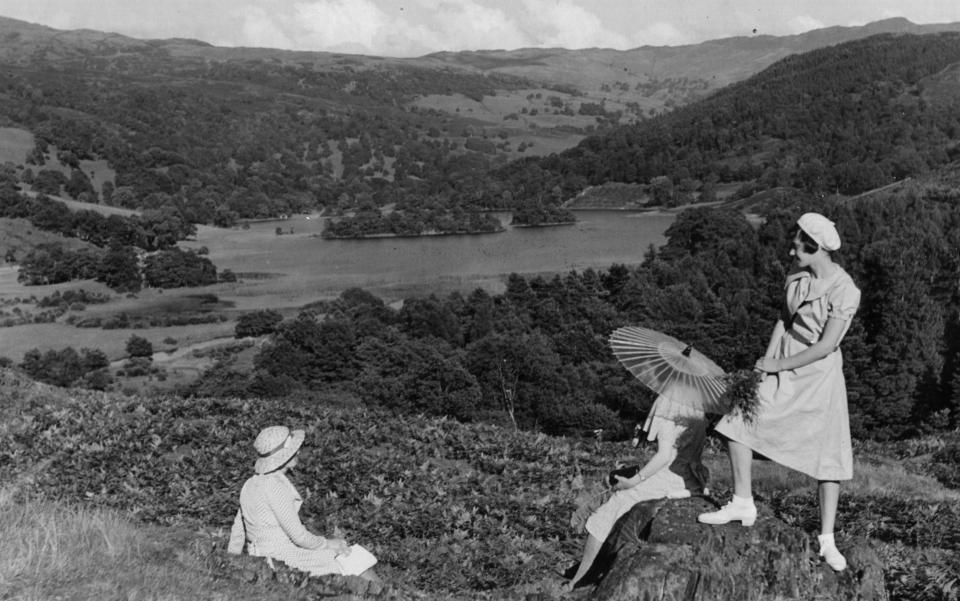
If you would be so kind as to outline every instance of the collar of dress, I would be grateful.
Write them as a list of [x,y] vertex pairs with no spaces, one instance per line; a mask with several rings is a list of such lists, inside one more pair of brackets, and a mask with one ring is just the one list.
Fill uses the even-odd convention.
[[796,291],[801,303],[823,297],[832,286],[845,272],[839,265],[835,265],[834,273],[825,278],[813,278],[811,272],[804,270],[800,270],[787,276],[785,284],[785,288],[789,289],[791,285],[795,282],[797,287]]

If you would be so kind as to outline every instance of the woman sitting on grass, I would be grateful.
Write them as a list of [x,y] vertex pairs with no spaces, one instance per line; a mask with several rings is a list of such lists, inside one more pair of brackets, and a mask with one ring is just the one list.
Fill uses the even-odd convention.
[[245,547],[248,554],[280,560],[289,566],[317,576],[330,574],[359,576],[379,583],[379,578],[372,568],[377,559],[360,545],[349,546],[343,539],[329,539],[312,534],[303,526],[298,514],[302,500],[294,486],[286,476],[286,472],[297,465],[299,451],[306,435],[303,430],[291,431],[285,426],[272,426],[261,431],[253,444],[259,456],[254,467],[255,474],[244,483],[240,495],[240,505],[231,530],[228,552],[240,555]]
[[685,498],[695,494],[703,494],[710,474],[701,461],[706,436],[707,420],[704,411],[682,406],[661,395],[654,402],[643,427],[649,441],[656,441],[658,451],[633,477],[625,478],[615,475],[614,493],[586,520],[587,537],[579,567],[564,589],[572,590],[587,574],[607,537],[617,521],[639,502],[663,498]]

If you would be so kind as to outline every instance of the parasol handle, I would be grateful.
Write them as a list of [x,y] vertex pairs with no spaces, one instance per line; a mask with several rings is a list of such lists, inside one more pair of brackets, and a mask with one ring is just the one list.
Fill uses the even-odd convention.
[[684,357],[689,357],[693,349],[692,345],[687,345],[681,353]]

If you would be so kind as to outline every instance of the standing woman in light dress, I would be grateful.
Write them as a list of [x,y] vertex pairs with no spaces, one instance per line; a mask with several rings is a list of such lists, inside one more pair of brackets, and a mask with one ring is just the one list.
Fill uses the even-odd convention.
[[261,431],[253,444],[258,456],[254,468],[255,474],[244,483],[240,495],[240,507],[234,520],[227,552],[239,554],[246,548],[247,554],[279,560],[291,567],[317,576],[331,574],[360,576],[369,580],[379,582],[379,578],[372,568],[377,560],[365,549],[357,545],[350,546],[342,539],[329,539],[315,535],[305,528],[298,515],[303,500],[285,473],[297,465],[299,451],[306,435],[303,430],[290,430],[284,426],[271,426]]
[[807,213],[801,216],[792,232],[792,255],[798,269],[786,278],[786,311],[776,324],[765,355],[756,362],[756,368],[765,374],[758,388],[758,409],[756,417],[750,425],[737,416],[725,416],[714,429],[727,438],[734,483],[734,498],[718,511],[701,514],[698,519],[703,523],[719,525],[738,520],[745,526],[753,525],[757,514],[751,491],[752,452],[757,452],[780,464],[813,477],[819,482],[821,533],[818,537],[821,557],[837,572],[846,568],[846,560],[834,543],[834,528],[841,481],[852,479],[852,453],[846,390],[839,345],[859,305],[860,292],[847,272],[834,262],[830,254],[842,245],[834,223],[818,213]]

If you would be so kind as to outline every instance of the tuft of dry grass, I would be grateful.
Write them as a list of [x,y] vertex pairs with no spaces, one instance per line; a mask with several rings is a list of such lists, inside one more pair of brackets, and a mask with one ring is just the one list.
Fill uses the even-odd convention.
[[151,530],[139,527],[115,510],[37,499],[19,500],[11,488],[0,489],[0,530],[4,538],[0,560],[0,590],[5,591],[1,598],[19,601],[45,601],[56,598],[73,600],[132,599],[143,600],[162,599],[173,601],[251,599],[240,583],[216,583],[202,568],[183,561],[188,556]]
[[55,590],[65,583],[87,580],[92,575],[111,571],[114,567],[131,566],[143,560],[143,547],[140,533],[114,510],[94,509],[42,500],[17,501],[12,491],[3,489],[0,493],[0,532],[4,532],[4,553],[0,554],[0,587],[19,592],[25,598],[40,598],[50,589]]

